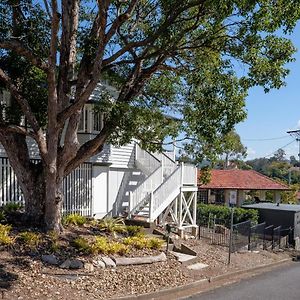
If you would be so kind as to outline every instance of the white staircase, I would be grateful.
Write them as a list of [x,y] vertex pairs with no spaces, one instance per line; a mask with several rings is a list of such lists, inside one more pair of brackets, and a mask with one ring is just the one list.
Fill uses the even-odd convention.
[[192,165],[178,164],[165,153],[153,154],[141,149],[137,143],[136,145],[136,158],[135,156],[136,167],[143,171],[147,176],[129,195],[129,218],[135,219],[134,218],[150,222],[154,222],[177,198],[183,191],[191,191],[195,192],[197,189],[197,184],[196,167]]

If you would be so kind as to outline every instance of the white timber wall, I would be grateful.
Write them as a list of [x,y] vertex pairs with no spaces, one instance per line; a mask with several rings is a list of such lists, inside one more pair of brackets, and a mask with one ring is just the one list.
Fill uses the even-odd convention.
[[107,214],[108,210],[108,180],[109,168],[104,166],[99,166],[95,165],[94,164],[92,173],[93,179],[92,178],[93,184],[93,216],[96,218],[101,218],[105,216]]

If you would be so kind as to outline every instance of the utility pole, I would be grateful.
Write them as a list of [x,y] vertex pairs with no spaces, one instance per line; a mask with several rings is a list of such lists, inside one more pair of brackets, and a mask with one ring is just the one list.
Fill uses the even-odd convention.
[[300,163],[300,129],[298,130],[287,131],[288,134],[295,138],[296,138],[296,140],[298,143],[299,147],[298,154],[298,159]]

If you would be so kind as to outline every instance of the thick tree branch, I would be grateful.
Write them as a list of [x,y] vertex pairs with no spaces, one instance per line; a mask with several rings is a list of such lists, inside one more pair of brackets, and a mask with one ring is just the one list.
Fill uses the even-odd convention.
[[39,57],[32,54],[31,50],[26,48],[22,43],[16,40],[6,40],[8,41],[4,41],[0,42],[0,48],[13,51],[21,56],[22,56],[29,60],[33,65],[42,70],[46,72],[48,71],[48,66],[46,62],[45,62],[40,58]]
[[108,43],[109,41],[121,26],[130,18],[132,13],[135,8],[138,1],[136,0],[132,0],[129,5],[126,11],[122,14],[117,17],[112,24],[105,37],[105,43]]
[[43,158],[47,152],[46,145],[46,141],[42,130],[32,111],[28,101],[21,96],[18,90],[11,80],[4,72],[0,67],[0,80],[2,80],[3,81],[10,92],[19,105],[23,113],[27,119],[32,128],[34,132],[34,137],[38,144],[41,154]]

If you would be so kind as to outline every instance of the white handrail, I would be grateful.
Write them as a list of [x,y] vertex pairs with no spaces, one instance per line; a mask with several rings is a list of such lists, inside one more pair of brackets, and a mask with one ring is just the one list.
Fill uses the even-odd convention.
[[149,152],[144,150],[136,143],[135,147],[136,155],[135,161],[137,168],[141,169],[145,174],[149,175],[153,173],[156,169],[160,167],[161,163],[160,160],[153,155]]
[[158,186],[160,186],[163,180],[161,175],[162,169],[160,166],[158,169],[157,169],[139,185],[134,191],[130,193],[129,206],[129,212],[132,213],[142,202],[146,200],[147,196],[153,191],[156,190]]
[[158,215],[162,212],[161,205],[166,206],[166,200],[173,196],[174,191],[176,194],[179,190],[181,186],[182,178],[182,167],[181,165],[177,167],[177,168],[153,193],[153,194],[150,200],[150,220],[152,220],[156,219]]

